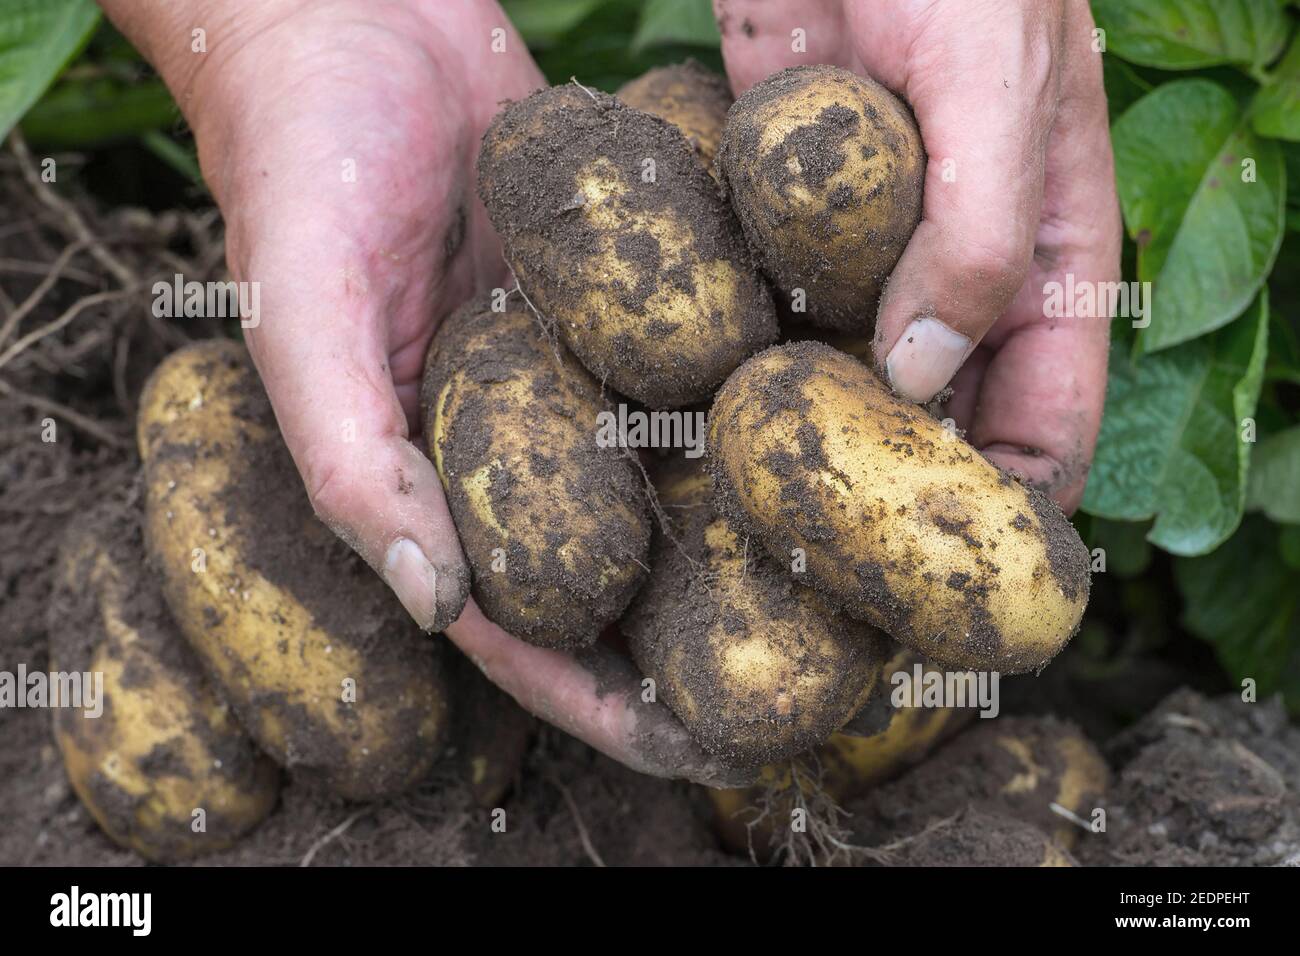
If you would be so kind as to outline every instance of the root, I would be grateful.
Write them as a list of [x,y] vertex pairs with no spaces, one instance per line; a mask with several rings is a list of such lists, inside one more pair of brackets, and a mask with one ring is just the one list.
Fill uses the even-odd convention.
[[317,853],[328,844],[342,835],[366,810],[358,810],[351,814],[340,823],[313,843],[299,863],[299,867],[309,867]]
[[584,852],[596,867],[605,868],[606,864],[594,846],[576,801],[568,787],[553,776],[548,775],[547,780],[559,791],[565,802],[575,823]]
[[[895,865],[898,852],[909,845],[955,823],[962,812],[933,822],[920,831],[879,846],[865,846],[852,843],[852,833],[847,824],[852,815],[837,803],[824,787],[825,771],[816,752],[808,752],[789,762],[787,779],[782,784],[768,784],[762,787],[754,804],[739,811],[737,816],[745,815],[749,854],[752,862],[758,863],[760,852],[785,866],[858,866],[868,861],[880,865]],[[758,848],[754,840],[768,830],[768,846]],[[802,830],[796,830],[793,824],[795,812],[799,812],[804,825]]]

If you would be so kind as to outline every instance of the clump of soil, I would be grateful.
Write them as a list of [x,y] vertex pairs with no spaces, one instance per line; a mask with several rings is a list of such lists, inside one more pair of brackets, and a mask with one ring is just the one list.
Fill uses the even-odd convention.
[[1174,693],[1137,724],[1115,737],[1105,751],[1118,770],[1117,783],[1108,801],[1107,831],[1088,841],[1081,854],[1085,863],[1097,865],[1300,865],[1300,730],[1289,724],[1280,698],[1250,704],[1231,694],[1211,699],[1185,690]]

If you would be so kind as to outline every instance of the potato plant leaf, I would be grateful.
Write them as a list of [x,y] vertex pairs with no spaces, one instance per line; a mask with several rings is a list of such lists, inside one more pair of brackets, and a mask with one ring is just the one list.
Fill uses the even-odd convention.
[[527,44],[542,46],[553,44],[605,2],[605,0],[503,0],[503,8]]
[[1281,690],[1292,713],[1300,712],[1300,592],[1295,586],[1296,571],[1284,562],[1279,530],[1260,519],[1248,519],[1228,542],[1208,556],[1178,559],[1175,563],[1175,578],[1184,600],[1183,624],[1195,635],[1213,644],[1220,661],[1235,681],[1254,678],[1261,697]]
[[1112,349],[1105,414],[1082,507],[1090,514],[1118,521],[1156,520],[1146,537],[1155,545],[1178,555],[1206,554],[1228,538],[1240,522],[1246,499],[1250,444],[1242,439],[1242,420],[1254,416],[1267,352],[1268,317],[1267,292],[1263,293],[1245,316],[1213,335],[1158,354],[1134,358],[1125,348]]
[[711,0],[647,0],[632,45],[633,52],[639,52],[649,47],[670,44],[681,44],[708,47],[717,47],[721,39]]
[[1261,88],[1253,104],[1251,114],[1254,129],[1259,135],[1300,142],[1300,33],[1297,33],[1283,59],[1271,75],[1269,83]]
[[1126,227],[1137,248],[1138,280],[1152,283],[1151,324],[1139,333],[1138,348],[1149,353],[1176,345],[1223,326],[1242,313],[1263,284],[1276,257],[1285,229],[1285,167],[1279,144],[1254,135],[1235,99],[1219,85],[1200,78],[1180,80],[1158,87],[1127,110],[1112,127],[1119,191]]
[[1248,506],[1253,510],[1259,510],[1276,522],[1300,524],[1300,425],[1270,436],[1258,444],[1252,457],[1248,499]]
[[0,7],[0,138],[5,137],[89,38],[99,20],[99,8],[90,0],[6,0]]
[[1164,69],[1190,69],[1229,64],[1248,66],[1266,66],[1281,52],[1289,26],[1281,0],[1092,0],[1092,11],[1098,27],[1105,30],[1107,51],[1138,64]]

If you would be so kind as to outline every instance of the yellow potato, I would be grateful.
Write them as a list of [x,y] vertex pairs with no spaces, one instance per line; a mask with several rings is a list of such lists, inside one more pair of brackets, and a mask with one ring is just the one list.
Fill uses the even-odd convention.
[[624,450],[597,446],[598,415],[607,408],[598,384],[559,344],[548,340],[532,314],[516,307],[499,314],[471,304],[447,319],[434,338],[428,354],[421,402],[427,446],[446,490],[449,506],[473,573],[473,596],[490,619],[516,636],[542,646],[574,648],[588,644],[621,615],[644,578],[651,534],[643,482]]
[[870,842],[883,842],[920,831],[937,820],[948,818],[971,806],[1031,825],[1068,850],[1086,833],[1078,821],[1091,825],[1093,811],[1102,807],[1109,780],[1109,769],[1091,742],[1073,725],[1051,718],[1004,717],[977,721],[974,726],[938,751],[933,757],[897,781],[871,793],[863,802],[851,806],[860,832]]
[[804,66],[783,70],[747,91],[731,108],[717,160],[722,182],[766,273],[794,311],[818,326],[861,332],[870,327],[880,293],[920,220],[926,159],[918,129],[908,107],[880,84],[835,66]]
[[794,583],[787,571],[751,550],[712,509],[710,479],[702,468],[681,466],[657,483],[658,500],[673,520],[672,538],[658,535],[649,581],[622,624],[633,658],[698,743],[732,767],[751,768],[787,758],[819,744],[856,713],[879,686],[881,670],[892,643],[872,627],[837,614],[817,592]]
[[[415,627],[381,579],[315,517],[245,350],[234,342],[210,340],[174,352],[155,372],[142,396],[137,437],[145,465],[146,539],[151,560],[162,576],[164,593],[178,625],[253,738],[278,763],[351,799],[368,799],[417,784],[437,758],[445,735],[447,700],[438,644]],[[339,455],[349,454],[349,445],[340,438]]]
[[748,356],[776,339],[777,328],[772,298],[755,272],[738,223],[680,131],[661,119],[574,84],[544,90],[506,108],[487,131],[479,160],[479,190],[493,223],[503,239],[506,257],[525,293],[586,368],[604,385],[654,408],[673,408],[708,398],[724,378]]
[[157,579],[147,568],[138,517],[113,501],[73,525],[61,553],[61,563],[50,618],[52,672],[102,674],[102,697],[94,708],[62,706],[53,708],[55,737],[73,789],[105,832],[116,842],[154,861],[171,862],[226,848],[272,812],[279,790],[279,770],[258,750],[209,681],[165,608]]
[[535,719],[506,694],[486,679],[475,665],[462,655],[449,655],[448,678],[455,690],[453,713],[445,764],[453,778],[463,782],[476,806],[490,808],[498,806],[521,772],[523,761],[536,726]]
[[[888,685],[865,706],[874,713],[867,723],[880,727],[872,733],[850,728],[859,721],[857,717],[807,757],[764,767],[756,786],[738,789],[710,789],[706,791],[714,810],[714,824],[723,843],[734,852],[748,852],[751,848],[762,857],[773,844],[774,827],[787,826],[800,795],[822,792],[838,806],[925,759],[931,751],[972,717],[972,710],[953,708],[891,707]],[[887,685],[891,675],[902,670],[910,673],[918,662],[928,674],[939,670],[910,650],[899,649],[883,668],[881,681]],[[770,812],[759,820],[759,805],[768,805]]]
[[937,662],[955,667],[1012,673],[1040,669],[1076,632],[1089,594],[1089,554],[1069,521],[1044,493],[1013,480],[923,410],[894,396],[866,365],[820,342],[802,342],[768,349],[737,370],[718,393],[709,423],[710,456],[720,508],[780,562],[805,553],[807,580],[849,611]]
[[626,84],[617,91],[616,97],[629,106],[657,116],[679,129],[695,151],[701,164],[712,172],[728,110],[733,100],[727,80],[692,59],[683,63],[655,68]]

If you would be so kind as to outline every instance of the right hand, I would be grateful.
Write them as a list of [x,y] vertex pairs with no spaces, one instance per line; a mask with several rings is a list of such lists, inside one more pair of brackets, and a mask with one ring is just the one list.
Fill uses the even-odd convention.
[[[102,0],[110,15],[160,69],[195,131],[203,173],[225,218],[227,260],[234,279],[260,284],[260,323],[247,331],[248,344],[316,513],[383,576],[422,629],[444,631],[491,679],[532,712],[639,771],[715,783],[739,784],[700,749],[662,703],[640,702],[640,678],[628,660],[603,645],[576,656],[526,645],[490,623],[469,598],[470,574],[434,467],[411,439],[418,428],[418,390],[426,348],[440,320],[480,290],[510,286],[498,243],[476,194],[474,165],[481,136],[503,100],[523,97],[545,82],[495,0],[338,0],[334,2],[228,3],[208,14],[204,1]],[[195,26],[205,29],[209,53],[191,54],[188,40]]]

